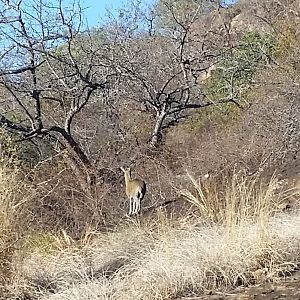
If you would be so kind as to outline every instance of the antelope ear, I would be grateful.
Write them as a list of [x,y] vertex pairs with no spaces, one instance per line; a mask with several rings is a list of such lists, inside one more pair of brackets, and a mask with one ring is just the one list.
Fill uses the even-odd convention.
[[125,169],[122,167],[119,168],[124,172],[125,172]]

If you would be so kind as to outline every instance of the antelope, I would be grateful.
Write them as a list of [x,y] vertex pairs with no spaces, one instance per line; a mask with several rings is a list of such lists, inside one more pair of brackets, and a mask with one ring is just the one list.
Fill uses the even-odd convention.
[[125,169],[123,167],[119,168],[124,172],[125,183],[126,187],[126,194],[129,200],[129,216],[140,213],[141,207],[141,201],[144,197],[146,192],[146,185],[144,181],[140,179],[132,179],[131,174],[131,169],[129,168]]

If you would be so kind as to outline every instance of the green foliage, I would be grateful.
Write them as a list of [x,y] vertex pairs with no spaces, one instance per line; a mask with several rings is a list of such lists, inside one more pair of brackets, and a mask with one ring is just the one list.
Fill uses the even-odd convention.
[[18,241],[17,248],[19,249],[18,254],[19,256],[24,257],[28,256],[29,254],[36,253],[45,254],[49,253],[53,250],[57,248],[55,245],[56,241],[55,237],[50,233],[46,232],[31,232],[33,233],[29,233],[23,237]]
[[249,32],[244,35],[237,46],[224,54],[216,66],[216,69],[211,77],[205,85],[205,90],[207,97],[213,101],[220,99],[232,98],[237,101],[243,100],[247,92],[253,85],[253,79],[257,70],[262,69],[269,64],[274,54],[275,46],[275,41],[271,35],[254,32]]
[[[236,47],[226,52],[220,59],[210,78],[204,84],[204,91],[209,100],[213,102],[217,102],[222,99],[233,99],[239,103],[247,98],[251,88],[253,87],[253,80],[256,73],[259,69],[262,69],[268,65],[274,55],[276,44],[274,39],[269,34],[260,34],[256,32],[249,32],[244,35]],[[197,113],[189,123],[190,130],[195,130],[200,127],[204,127],[207,122],[211,122],[223,126],[232,120],[239,116],[240,108],[231,102],[229,103],[210,107]]]
[[186,126],[190,132],[197,132],[201,128],[205,127],[207,125],[212,123],[223,128],[226,126],[231,124],[230,122],[234,121],[240,114],[241,110],[238,106],[233,103],[229,102],[221,105],[215,106],[211,106],[203,110],[198,111],[186,124]]
[[53,154],[52,146],[49,142],[45,141],[37,141],[34,143],[30,141],[26,141],[20,142],[21,136],[14,134],[8,132],[0,128],[0,153],[1,157],[0,160],[0,164],[3,165],[9,166],[12,168],[30,168],[37,164],[40,161],[48,157]]
[[286,70],[290,73],[290,75],[294,74],[297,78],[300,70],[300,53],[299,48],[300,38],[296,31],[299,26],[294,22],[292,21],[286,21],[284,22],[280,22],[278,25],[280,31],[277,44],[275,50],[275,54],[277,59],[284,65]]
[[0,156],[1,154],[0,160],[0,164],[2,165],[6,164],[5,165],[9,164],[11,166],[17,167],[20,163],[19,159],[18,154],[20,150],[18,145],[16,144],[15,140],[12,135],[9,134],[9,133],[2,129],[0,129]]
[[[87,33],[84,32],[76,35],[70,44],[70,49],[74,58],[79,59],[83,58],[79,55],[86,55],[86,52],[84,52],[88,47],[92,47],[91,41],[93,44],[93,46],[98,45],[104,44],[108,40],[107,33],[104,28],[93,28]],[[59,45],[53,50],[53,55],[60,56],[67,58],[69,57],[68,54],[69,49],[67,48],[69,47],[68,43],[63,43]]]
[[102,27],[98,28],[94,28],[89,32],[89,36],[93,39],[92,40],[96,42],[96,44],[100,45],[105,43],[108,42],[108,34],[105,28],[101,28]]

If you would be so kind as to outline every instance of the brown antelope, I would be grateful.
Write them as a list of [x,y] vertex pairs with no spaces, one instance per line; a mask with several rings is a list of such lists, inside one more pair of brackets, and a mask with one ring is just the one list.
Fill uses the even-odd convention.
[[129,168],[125,169],[121,167],[121,169],[124,173],[125,182],[126,188],[126,194],[129,199],[129,216],[140,213],[141,209],[141,202],[145,195],[146,191],[146,185],[144,181],[140,179],[132,179],[131,174],[131,169]]

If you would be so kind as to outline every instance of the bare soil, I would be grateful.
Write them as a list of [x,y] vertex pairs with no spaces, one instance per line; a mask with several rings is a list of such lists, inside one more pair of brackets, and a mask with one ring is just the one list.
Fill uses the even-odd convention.
[[212,294],[195,297],[190,297],[180,299],[182,300],[274,300],[279,300],[283,299],[290,300],[300,300],[300,271],[291,276],[286,278],[275,283],[269,283],[261,284],[245,288],[246,287],[241,287],[230,292],[226,293],[216,293],[212,292]]

